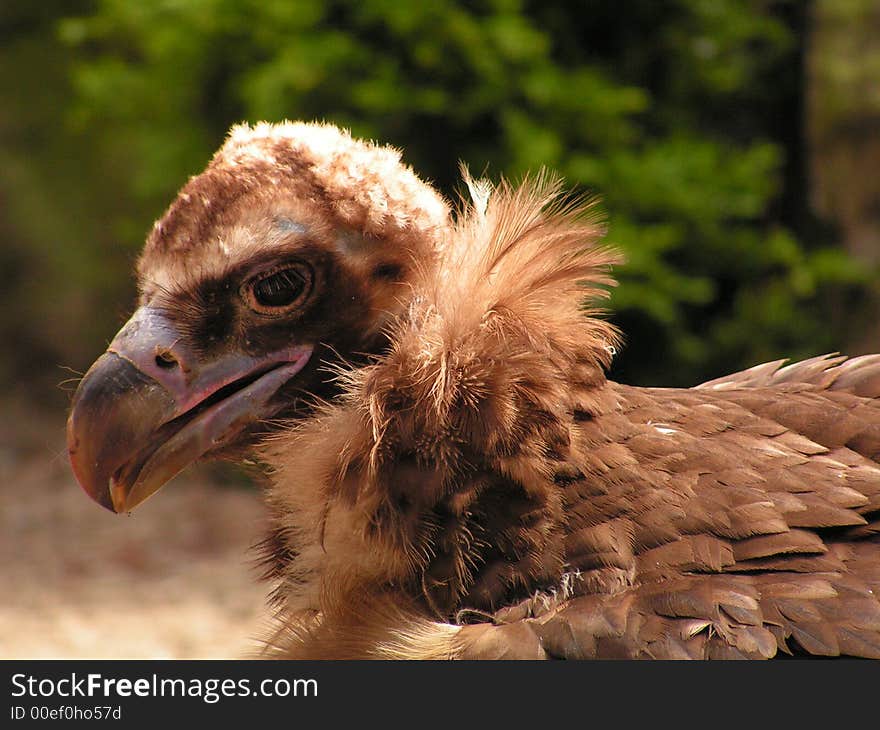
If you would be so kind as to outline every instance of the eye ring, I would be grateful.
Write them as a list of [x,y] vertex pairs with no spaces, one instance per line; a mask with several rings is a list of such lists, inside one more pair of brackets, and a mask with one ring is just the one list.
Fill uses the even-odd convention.
[[242,293],[249,307],[257,313],[267,315],[279,315],[288,313],[300,307],[311,293],[314,277],[311,267],[301,262],[290,262],[262,272],[250,278],[242,288]]

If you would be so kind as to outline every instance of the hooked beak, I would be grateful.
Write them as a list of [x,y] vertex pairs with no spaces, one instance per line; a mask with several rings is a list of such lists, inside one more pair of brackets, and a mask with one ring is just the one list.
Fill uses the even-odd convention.
[[138,309],[82,379],[74,396],[67,427],[68,451],[74,474],[86,493],[101,505],[116,512],[130,511],[191,463],[207,453],[230,443],[248,426],[275,415],[281,404],[272,401],[278,390],[304,367],[312,353],[312,345],[297,345],[259,357],[236,352],[207,360],[188,348],[175,326],[162,311],[146,306]]

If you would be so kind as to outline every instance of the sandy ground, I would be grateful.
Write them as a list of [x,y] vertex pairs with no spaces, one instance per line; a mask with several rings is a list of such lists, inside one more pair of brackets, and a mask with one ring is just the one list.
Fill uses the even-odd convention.
[[81,491],[70,472],[64,447],[63,416],[35,419],[19,406],[0,404],[4,414],[0,424],[0,658],[238,658],[254,654],[265,622],[267,587],[259,582],[252,545],[261,537],[264,514],[256,488],[217,486],[204,468],[178,478],[129,516],[117,516],[97,506]]

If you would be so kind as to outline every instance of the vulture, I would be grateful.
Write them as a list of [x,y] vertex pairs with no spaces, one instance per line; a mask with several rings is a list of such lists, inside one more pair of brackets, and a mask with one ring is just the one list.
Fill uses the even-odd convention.
[[268,658],[333,659],[759,659],[792,657],[880,657],[880,355],[770,362],[690,388],[633,387],[605,377],[621,336],[597,307],[612,284],[611,267],[619,262],[591,202],[573,197],[548,173],[494,185],[464,175],[468,194],[454,207],[401,161],[399,150],[357,139],[328,123],[236,125],[203,172],[191,178],[150,232],[137,265],[138,308],[78,385],[66,431],[73,473],[89,496],[109,510],[126,514],[196,459],[252,460],[265,468],[269,518],[262,550],[266,578],[273,585],[271,623],[260,654]]

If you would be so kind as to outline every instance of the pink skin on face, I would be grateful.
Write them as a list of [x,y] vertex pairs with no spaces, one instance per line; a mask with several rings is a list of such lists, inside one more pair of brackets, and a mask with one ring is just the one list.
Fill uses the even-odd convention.
[[161,310],[146,306],[138,309],[82,380],[75,395],[68,424],[68,449],[75,476],[88,494],[102,505],[117,512],[130,510],[160,488],[169,479],[204,454],[229,443],[248,426],[273,416],[278,407],[271,400],[283,385],[301,371],[311,357],[313,345],[296,344],[259,357],[240,352],[225,353],[210,359],[199,355],[188,348],[176,327]]

